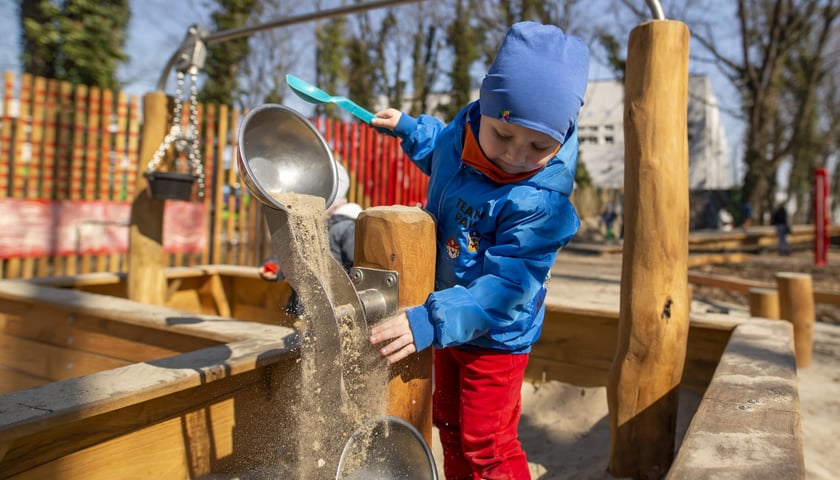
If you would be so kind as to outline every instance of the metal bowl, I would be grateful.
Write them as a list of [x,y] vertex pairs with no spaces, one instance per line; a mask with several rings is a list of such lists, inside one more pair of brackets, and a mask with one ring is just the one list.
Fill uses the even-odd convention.
[[287,207],[270,195],[277,192],[304,194],[325,198],[325,205],[330,205],[335,198],[338,184],[337,170],[330,147],[314,126],[302,115],[294,110],[280,104],[264,104],[250,111],[244,118],[238,132],[238,146],[237,165],[240,178],[252,194],[263,203],[272,208],[288,211]]
[[342,451],[336,475],[336,480],[390,480],[394,479],[417,480],[438,480],[438,475],[433,455],[421,434],[411,424],[400,418],[392,416],[381,416],[368,421],[353,433]]

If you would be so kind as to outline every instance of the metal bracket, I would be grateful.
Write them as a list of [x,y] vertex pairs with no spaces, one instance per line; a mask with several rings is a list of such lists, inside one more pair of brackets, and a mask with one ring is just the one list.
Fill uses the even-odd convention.
[[395,271],[358,267],[352,267],[349,274],[351,280],[364,309],[364,317],[368,325],[373,325],[386,317],[396,313],[399,305],[399,273]]

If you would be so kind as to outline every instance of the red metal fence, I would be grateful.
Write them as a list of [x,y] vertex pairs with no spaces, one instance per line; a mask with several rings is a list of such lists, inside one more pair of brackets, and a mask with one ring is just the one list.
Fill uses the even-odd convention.
[[[37,77],[5,73],[0,118],[0,278],[22,278],[125,271],[130,208],[138,173],[146,170],[150,159],[139,159],[141,100],[136,96]],[[201,202],[167,202],[164,225],[164,245],[172,267],[213,263],[256,265],[271,252],[259,205],[240,184],[234,165],[236,131],[244,113],[223,105],[200,104],[199,115],[202,155],[206,177],[206,192]],[[322,118],[312,120],[351,175],[350,200],[366,207],[398,204],[414,206],[424,204],[427,179],[404,155],[396,138],[379,134],[366,125]]]

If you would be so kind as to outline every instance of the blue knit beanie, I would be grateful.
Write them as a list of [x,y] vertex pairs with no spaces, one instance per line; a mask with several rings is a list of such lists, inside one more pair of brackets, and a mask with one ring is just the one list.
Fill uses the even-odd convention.
[[587,45],[579,38],[565,34],[559,27],[531,22],[519,22],[510,28],[481,86],[479,99],[481,114],[529,128],[546,134],[560,142],[564,143],[575,122],[582,104],[588,78],[589,54]]

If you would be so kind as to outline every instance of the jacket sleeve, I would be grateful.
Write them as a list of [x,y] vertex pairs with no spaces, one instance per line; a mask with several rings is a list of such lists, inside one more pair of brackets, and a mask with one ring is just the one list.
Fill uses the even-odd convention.
[[431,161],[439,133],[446,126],[441,121],[434,117],[427,115],[420,115],[417,119],[403,112],[394,132],[402,139],[401,146],[403,150],[425,175],[431,175]]
[[[556,257],[558,249],[570,241],[579,228],[580,222],[568,197],[557,194],[549,204],[542,195],[523,196],[516,207],[500,216],[495,245],[485,252],[482,275],[467,286],[456,286],[432,293],[423,306],[407,311],[417,351],[427,347],[422,343],[430,342],[439,348],[465,344],[491,332],[497,338],[504,338],[504,332],[516,322],[525,323],[534,322],[542,303],[545,281]],[[530,329],[532,325],[518,325],[510,331],[519,332]],[[517,348],[514,338],[509,348]]]

